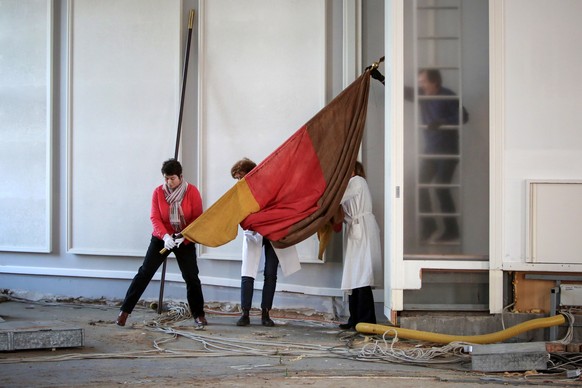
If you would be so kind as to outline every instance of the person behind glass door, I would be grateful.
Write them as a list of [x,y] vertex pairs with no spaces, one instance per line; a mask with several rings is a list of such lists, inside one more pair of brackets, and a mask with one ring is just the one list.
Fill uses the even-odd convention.
[[[263,326],[271,327],[275,325],[269,314],[273,304],[277,280],[277,271],[280,263],[284,275],[286,276],[300,269],[298,253],[295,246],[282,249],[274,248],[269,240],[255,231],[249,230],[244,230],[241,275],[241,306],[242,314],[236,324],[238,326],[250,326],[250,314],[254,289],[254,281],[257,276],[262,252],[264,248],[265,263],[261,307],[261,321]],[[240,180],[253,169],[257,166],[253,161],[247,158],[243,158],[235,163],[231,169],[231,176],[235,179]]]
[[372,197],[365,176],[365,172],[362,163],[357,161],[346,190],[341,200],[341,206],[343,210],[345,227],[344,236],[345,253],[341,289],[349,293],[349,309],[350,315],[347,323],[338,325],[342,330],[354,329],[357,324],[361,322],[376,324],[376,318],[372,286],[379,284],[378,280],[381,273],[381,254],[380,231],[372,211]]
[[[174,253],[183,278],[186,284],[186,291],[189,307],[196,324],[200,326],[207,325],[204,309],[204,301],[196,255],[195,244],[175,235],[202,214],[202,203],[200,194],[197,188],[183,179],[181,164],[175,159],[168,159],[163,164],[161,170],[165,183],[154,190],[152,198],[150,218],[153,226],[153,230],[149,246],[142,264],[132,281],[128,289],[117,319],[116,324],[124,327],[128,318],[157,270],[170,253]],[[167,252],[159,253],[164,247]]]
[[[424,148],[423,153],[432,157],[420,159],[419,184],[426,184],[432,183],[448,185],[452,183],[454,174],[459,161],[459,130],[440,128],[449,125],[459,127],[461,123],[459,115],[459,98],[430,99],[430,96],[455,96],[454,91],[442,86],[442,77],[439,69],[421,69],[418,74],[419,95],[427,97],[419,100],[420,117],[426,128],[423,132],[424,142]],[[421,241],[425,242],[452,243],[457,243],[460,236],[458,221],[455,215],[443,217],[444,231],[437,237],[437,222],[435,217],[423,217],[421,224]],[[451,189],[446,187],[436,187],[435,193],[439,203],[441,213],[453,214],[457,211]],[[432,213],[439,212],[432,207],[428,188],[419,189],[420,213]],[[466,123],[468,119],[468,113],[463,106],[462,123]]]

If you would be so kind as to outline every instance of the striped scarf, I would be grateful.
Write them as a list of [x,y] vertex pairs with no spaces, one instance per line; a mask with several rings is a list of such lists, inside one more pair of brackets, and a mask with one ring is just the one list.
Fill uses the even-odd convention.
[[169,188],[167,184],[163,184],[163,189],[165,196],[166,201],[169,205],[170,222],[175,232],[179,233],[186,225],[185,219],[181,205],[182,201],[187,190],[188,184],[183,178],[182,183],[176,188],[172,190]]

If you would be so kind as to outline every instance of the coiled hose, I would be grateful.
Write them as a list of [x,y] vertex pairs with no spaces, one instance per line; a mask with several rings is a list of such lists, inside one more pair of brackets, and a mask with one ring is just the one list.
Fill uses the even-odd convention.
[[566,322],[564,315],[560,314],[554,316],[534,319],[519,324],[504,330],[488,334],[464,336],[441,334],[376,324],[360,323],[356,324],[356,330],[361,333],[384,335],[384,334],[394,336],[395,334],[400,338],[412,339],[417,340],[446,344],[453,342],[463,342],[479,344],[487,344],[500,342],[531,330],[550,327],[560,325]]

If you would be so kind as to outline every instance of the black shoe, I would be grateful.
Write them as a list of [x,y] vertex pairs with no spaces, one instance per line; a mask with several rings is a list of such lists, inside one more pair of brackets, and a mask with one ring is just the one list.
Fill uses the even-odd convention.
[[275,326],[275,324],[273,320],[269,318],[269,309],[262,309],[262,325],[267,327],[271,327]]
[[341,330],[355,330],[355,326],[352,324],[348,322],[348,323],[338,325]]
[[249,315],[244,315],[244,313],[236,323],[237,326],[249,326],[250,324],[250,320]]
[[339,328],[343,330],[356,330],[356,324],[349,321],[345,322],[347,323],[340,323]]
[[246,326],[250,325],[250,317],[249,319],[250,310],[248,309],[243,308],[242,311],[242,315],[235,325],[240,326]]
[[460,244],[460,238],[459,233],[449,232],[445,232],[439,237],[435,240],[436,245],[437,244],[452,245],[456,245]]

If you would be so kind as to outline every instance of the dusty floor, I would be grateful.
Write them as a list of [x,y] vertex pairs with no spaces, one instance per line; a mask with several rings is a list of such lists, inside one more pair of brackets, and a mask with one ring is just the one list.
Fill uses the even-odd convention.
[[[202,329],[196,328],[191,319],[177,321],[178,312],[158,314],[150,308],[138,307],[130,317],[126,327],[117,327],[114,322],[119,308],[111,304],[44,301],[21,301],[6,299],[0,302],[0,317],[6,322],[61,322],[64,327],[82,328],[84,332],[84,347],[0,352],[0,387],[70,387],[89,386],[110,387],[122,384],[148,387],[209,386],[288,386],[357,387],[379,385],[386,387],[475,387],[480,386],[497,387],[513,385],[560,386],[581,383],[545,375],[508,374],[498,373],[486,374],[471,371],[470,362],[423,365],[382,361],[377,358],[363,358],[363,351],[372,349],[378,338],[338,330],[336,323],[319,316],[304,316],[278,310],[273,314],[277,327],[267,328],[260,325],[260,317],[253,316],[249,327],[235,326],[238,315],[216,309],[207,313],[209,325]],[[397,349],[431,348],[429,344],[401,341],[396,344]]]

